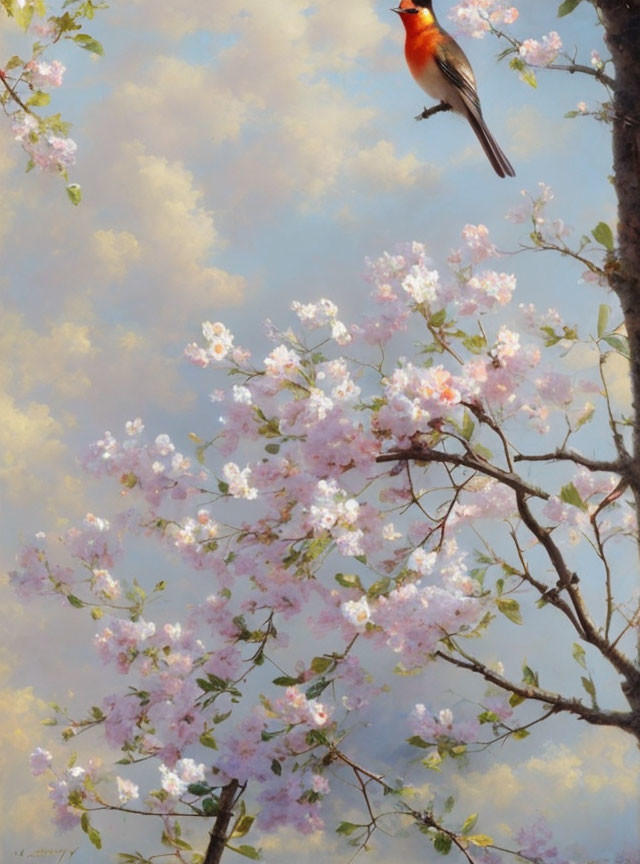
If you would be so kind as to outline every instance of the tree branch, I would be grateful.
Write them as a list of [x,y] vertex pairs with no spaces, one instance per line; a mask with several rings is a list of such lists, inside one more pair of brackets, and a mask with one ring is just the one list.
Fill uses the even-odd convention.
[[219,864],[227,841],[227,833],[236,800],[236,793],[241,785],[234,779],[222,789],[219,800],[219,811],[210,835],[210,841],[202,864]]
[[574,451],[569,451],[558,448],[553,452],[542,454],[517,454],[513,456],[513,462],[570,461],[577,465],[584,467],[591,471],[596,471],[611,472],[623,475],[628,471],[628,465],[621,460],[610,461],[604,460],[595,460],[585,457]]
[[405,461],[434,462],[468,468],[498,480],[505,485],[525,495],[548,500],[549,494],[525,481],[515,473],[505,471],[493,465],[470,452],[464,455],[454,453],[450,454],[435,450],[424,443],[415,443],[408,450],[379,455],[375,461],[379,463]]
[[445,653],[439,650],[435,652],[435,656],[453,665],[480,675],[487,681],[506,691],[517,695],[524,699],[530,699],[554,706],[556,710],[570,713],[576,715],[594,725],[611,726],[635,732],[634,716],[632,712],[608,711],[590,708],[577,699],[566,698],[561,695],[534,685],[513,683],[478,660],[465,654],[456,644],[454,648],[467,659],[463,660]]
[[568,64],[551,64],[541,67],[534,67],[536,68],[556,70],[569,72],[571,74],[580,73],[595,77],[601,83],[610,89],[615,88],[615,80],[601,70],[581,64],[573,63]]

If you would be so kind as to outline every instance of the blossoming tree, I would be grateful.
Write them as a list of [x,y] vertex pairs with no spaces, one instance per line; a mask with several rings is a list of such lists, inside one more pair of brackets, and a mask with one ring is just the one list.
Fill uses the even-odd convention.
[[[256,860],[261,854],[247,834],[288,826],[302,833],[336,830],[355,851],[369,848],[377,831],[418,830],[436,851],[471,862],[562,861],[543,824],[514,826],[512,844],[502,847],[482,811],[452,817],[453,798],[421,799],[414,793],[425,773],[472,754],[475,747],[523,739],[553,715],[564,714],[593,725],[615,727],[640,740],[640,669],[633,657],[640,610],[618,567],[637,542],[639,417],[621,417],[610,397],[607,360],[614,354],[630,359],[635,393],[638,389],[639,175],[634,156],[638,75],[630,58],[640,6],[601,1],[591,4],[607,31],[612,60],[595,55],[588,66],[563,57],[559,35],[523,42],[497,28],[516,22],[516,11],[492,0],[466,0],[451,11],[455,23],[474,37],[490,32],[507,41],[511,64],[530,84],[539,66],[595,76],[607,93],[601,106],[580,105],[573,115],[593,114],[613,125],[622,230],[617,245],[611,227],[601,222],[574,244],[563,223],[547,214],[553,194],[544,184],[509,215],[527,230],[527,247],[576,259],[583,279],[613,288],[622,301],[623,320],[603,301],[587,334],[534,305],[511,306],[516,284],[484,225],[464,226],[461,245],[446,260],[417,242],[367,263],[370,313],[356,323],[343,322],[332,300],[293,305],[297,329],[268,328],[275,347],[263,360],[253,359],[221,322],[203,324],[203,342],[186,346],[186,359],[210,374],[230,374],[231,387],[213,390],[223,421],[217,434],[193,433],[188,458],[166,434],[147,434],[139,418],[128,423],[122,440],[107,432],[86,458],[86,470],[119,485],[126,507],[108,518],[91,515],[60,539],[39,534],[21,550],[13,581],[20,596],[57,595],[70,614],[90,614],[96,623],[95,650],[101,661],[118,669],[124,685],[78,717],[54,704],[51,725],[61,724],[64,741],[93,730],[118,754],[117,767],[106,769],[93,760],[61,766],[41,747],[31,755],[32,772],[47,775],[57,826],[80,827],[98,849],[108,824],[104,811],[123,811],[161,823],[160,839],[174,861],[215,864],[227,849]],[[371,754],[363,759],[357,742],[360,725],[387,697],[387,669],[429,681],[434,669],[448,669],[470,693],[466,709],[398,703],[386,765],[399,739],[416,755],[402,780],[385,775]],[[155,613],[154,600],[173,591],[170,580],[132,579],[122,563],[129,536],[141,534],[171,551],[176,567],[191,571],[198,598],[185,603],[178,624]],[[546,684],[552,672],[509,649],[496,661],[478,639],[500,627],[539,629],[559,620],[564,626],[555,661],[575,670],[578,691],[559,692]],[[327,798],[340,796],[345,782],[358,793],[361,819],[327,824]],[[60,68],[37,59],[4,87],[15,102],[18,83],[35,88],[60,76]],[[605,669],[619,680],[625,707],[609,707],[597,684]],[[586,343],[599,360],[579,379],[565,359]],[[151,860],[137,852],[122,852],[122,864]],[[559,13],[570,14],[580,0],[564,0]],[[602,451],[589,456],[596,426]],[[32,124],[24,104],[18,124]]]

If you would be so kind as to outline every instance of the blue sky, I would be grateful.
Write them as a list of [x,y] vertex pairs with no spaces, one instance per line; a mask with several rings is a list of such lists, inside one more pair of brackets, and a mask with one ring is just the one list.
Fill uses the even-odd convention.
[[[516,180],[498,180],[465,121],[446,113],[415,123],[425,99],[404,66],[401,25],[386,3],[363,0],[326,4],[288,0],[193,2],[184,9],[169,0],[134,0],[99,14],[92,32],[106,47],[102,60],[62,45],[55,55],[67,65],[66,82],[53,104],[72,123],[80,154],[72,178],[85,189],[81,208],[70,207],[58,178],[23,173],[24,160],[6,125],[0,129],[0,240],[4,263],[0,284],[0,484],[6,507],[1,530],[0,566],[10,570],[18,539],[39,529],[60,530],[110,496],[84,480],[76,456],[108,427],[118,434],[126,420],[141,415],[150,430],[180,436],[209,429],[216,417],[206,395],[212,384],[181,361],[182,346],[198,337],[201,320],[224,320],[244,345],[266,347],[260,324],[267,315],[283,325],[291,323],[290,302],[326,296],[338,302],[346,320],[357,319],[369,292],[361,277],[364,260],[409,239],[424,241],[441,267],[466,222],[487,224],[500,249],[516,249],[523,230],[504,221],[505,212],[543,180],[557,192],[553,209],[581,235],[603,220],[615,223],[608,129],[587,118],[563,120],[564,113],[601,95],[593,79],[542,70],[535,91],[495,57],[501,46],[494,40],[460,39],[475,69],[487,123],[516,168]],[[17,799],[2,791],[8,853],[49,841],[38,790],[24,773],[27,754],[41,739],[42,702],[67,689],[91,688],[91,658],[80,653],[93,631],[87,622],[71,638],[57,606],[20,607],[7,587],[0,586],[7,643],[0,654],[3,770],[16,778]],[[619,737],[557,725],[543,737],[480,763],[485,775],[455,779],[463,797],[494,774],[495,790],[529,785],[540,808],[562,813],[555,827],[571,843],[578,826],[565,812],[574,803],[618,829],[615,842],[588,833],[579,839],[588,848],[632,841],[633,782],[626,772],[638,754]],[[602,295],[581,281],[579,267],[548,256],[516,256],[519,302],[556,306],[567,320],[592,327]],[[556,19],[556,2],[524,3],[514,33],[524,39],[558,29],[567,48],[588,64],[591,49],[604,50],[588,3],[564,20]],[[0,20],[0,52],[8,57],[21,43],[5,19]],[[515,806],[507,799],[495,818],[511,818]],[[294,860],[301,860],[294,837],[284,841]],[[344,850],[334,846],[331,860],[346,861]],[[444,22],[448,3],[440,0],[436,9]]]

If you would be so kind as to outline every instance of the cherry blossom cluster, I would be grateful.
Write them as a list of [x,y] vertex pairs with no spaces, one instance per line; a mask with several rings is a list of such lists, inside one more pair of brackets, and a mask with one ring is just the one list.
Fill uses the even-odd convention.
[[449,13],[449,17],[463,33],[474,38],[481,38],[494,27],[504,24],[513,24],[517,19],[519,14],[517,9],[497,0],[464,0],[452,7]]
[[[622,500],[613,473],[581,469],[565,472],[546,492],[517,477],[507,436],[550,430],[555,422],[573,435],[594,415],[597,406],[584,407],[581,394],[601,399],[601,385],[559,370],[559,357],[579,336],[554,309],[540,312],[529,304],[500,317],[518,295],[515,275],[499,270],[500,255],[485,225],[468,225],[442,268],[420,243],[407,244],[366,263],[365,278],[370,288],[369,316],[350,325],[332,301],[292,305],[303,334],[269,324],[262,362],[253,360],[222,322],[203,324],[204,345],[189,344],[184,356],[197,367],[232,375],[229,388],[214,391],[211,441],[194,435],[195,457],[184,456],[166,433],[147,438],[141,419],[129,421],[122,441],[107,433],[91,447],[84,464],[90,474],[115,480],[127,508],[109,519],[90,514],[61,538],[63,556],[42,533],[22,549],[12,579],[22,597],[57,593],[76,609],[88,607],[96,622],[93,648],[100,660],[127,681],[78,719],[56,708],[66,739],[89,727],[100,727],[109,746],[121,750],[129,767],[115,778],[73,766],[51,784],[57,823],[69,828],[95,807],[125,807],[132,801],[165,819],[165,835],[179,842],[179,814],[196,811],[210,816],[209,797],[234,782],[245,785],[263,831],[287,824],[305,834],[323,828],[322,801],[331,791],[327,772],[346,731],[365,718],[373,701],[384,696],[386,667],[404,675],[419,672],[463,640],[481,635],[499,613],[517,625],[523,620],[517,598],[525,573],[493,552],[472,561],[468,539],[486,520],[514,531],[523,494],[532,497],[545,525],[589,538],[591,546],[635,530],[632,508]],[[411,744],[434,751],[425,761],[459,757],[487,723],[503,737],[517,732],[516,704],[493,687],[475,713],[426,705],[427,696],[406,710]],[[152,586],[121,569],[128,534],[144,534],[161,543],[171,556],[179,584],[185,571],[202,596],[191,596],[179,622],[151,603],[157,591],[177,590],[164,579]],[[552,191],[543,186],[538,199],[528,197],[516,217],[557,240],[563,231],[544,215]],[[135,772],[138,759],[156,762],[160,786],[149,788]],[[52,771],[50,754],[38,748],[31,759],[34,773]],[[373,675],[364,657],[380,658]],[[291,641],[296,626],[310,638]],[[247,692],[249,676],[260,684]]]

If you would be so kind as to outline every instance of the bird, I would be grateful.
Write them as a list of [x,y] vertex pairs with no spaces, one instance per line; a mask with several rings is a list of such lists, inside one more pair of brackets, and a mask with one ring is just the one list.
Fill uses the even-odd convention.
[[[410,72],[420,87],[434,98],[440,100],[440,105],[430,111],[450,109],[466,118],[471,126],[495,171],[501,177],[515,177],[515,172],[510,162],[491,134],[484,120],[477,91],[476,79],[469,61],[461,47],[439,24],[433,10],[433,0],[401,0],[400,5],[392,10],[400,16],[406,30],[405,55]],[[429,111],[425,110],[417,119],[429,116]]]

